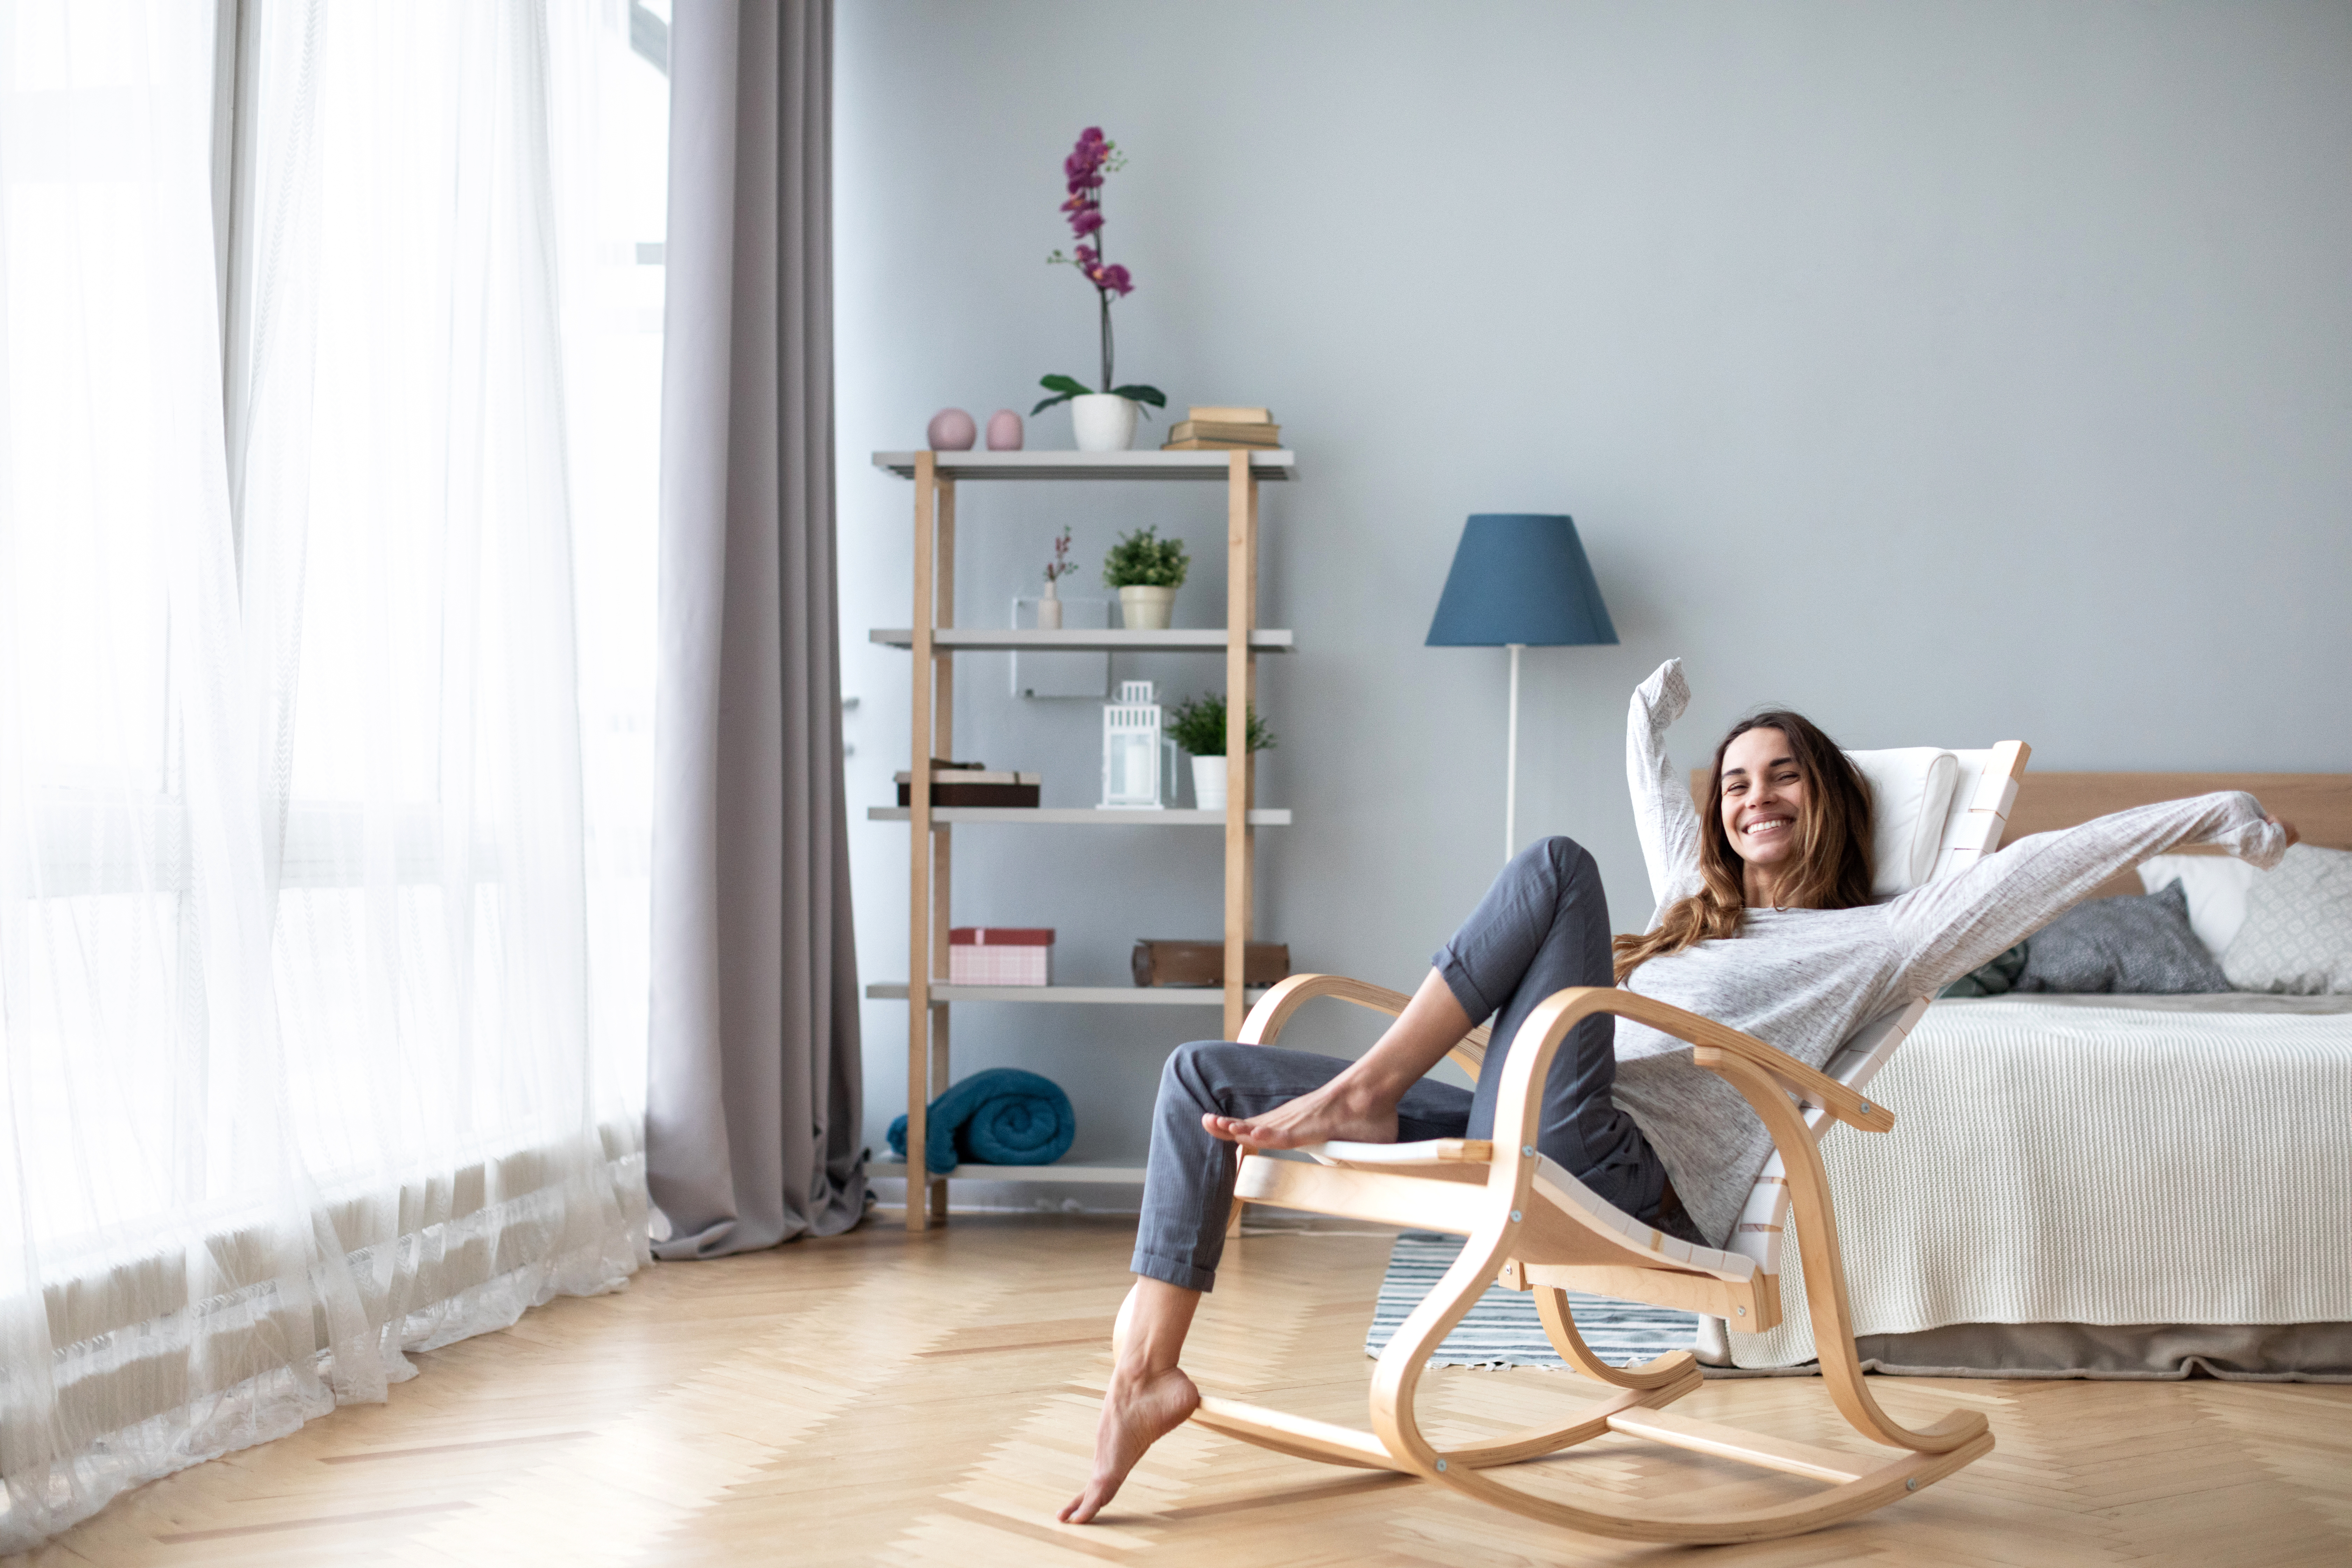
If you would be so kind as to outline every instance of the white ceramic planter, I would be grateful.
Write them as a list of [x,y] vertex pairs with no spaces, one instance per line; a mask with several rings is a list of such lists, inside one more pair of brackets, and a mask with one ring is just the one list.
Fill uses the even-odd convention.
[[1129,585],[1118,588],[1124,626],[1129,629],[1167,629],[1171,624],[1175,588]]
[[1092,394],[1076,396],[1070,401],[1076,449],[1085,452],[1125,451],[1130,447],[1137,425],[1138,408],[1134,401],[1111,394]]
[[1223,810],[1227,805],[1227,759],[1223,756],[1193,756],[1190,758],[1196,807],[1204,810]]

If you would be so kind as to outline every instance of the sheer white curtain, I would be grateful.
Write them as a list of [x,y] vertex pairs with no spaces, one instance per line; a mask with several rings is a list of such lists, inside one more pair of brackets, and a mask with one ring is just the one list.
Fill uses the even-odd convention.
[[456,0],[388,7],[351,0],[247,0],[238,112],[251,118],[239,192],[226,423],[211,176],[216,35],[210,7],[183,0],[0,0],[0,1551],[31,1545],[139,1481],[274,1435],[412,1373],[404,1353],[502,1325],[551,1294],[615,1289],[646,1257],[641,1123],[654,408],[627,367],[658,360],[658,283],[639,262],[644,180],[613,179],[614,104],[653,92],[616,0]]

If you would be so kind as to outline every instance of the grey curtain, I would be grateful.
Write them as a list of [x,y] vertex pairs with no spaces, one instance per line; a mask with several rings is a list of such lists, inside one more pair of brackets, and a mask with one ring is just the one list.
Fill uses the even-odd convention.
[[660,536],[647,1153],[650,1192],[673,1228],[657,1257],[692,1259],[761,1248],[803,1234],[834,1235],[857,1223],[864,1203],[861,1072],[838,696],[830,271],[830,0],[679,0],[668,38],[672,96]]

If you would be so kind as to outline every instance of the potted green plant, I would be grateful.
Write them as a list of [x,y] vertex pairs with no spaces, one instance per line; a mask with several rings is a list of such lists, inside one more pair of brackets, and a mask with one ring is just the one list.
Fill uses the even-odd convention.
[[1104,556],[1103,581],[1118,592],[1124,625],[1130,629],[1166,629],[1170,625],[1175,591],[1184,583],[1189,568],[1189,552],[1181,540],[1159,538],[1153,525],[1121,535]]
[[[1226,704],[1223,695],[1210,693],[1181,701],[1171,710],[1165,731],[1190,757],[1197,808],[1220,811],[1227,805]],[[1251,753],[1274,748],[1276,737],[1255,711],[1254,704],[1246,711],[1245,745]]]

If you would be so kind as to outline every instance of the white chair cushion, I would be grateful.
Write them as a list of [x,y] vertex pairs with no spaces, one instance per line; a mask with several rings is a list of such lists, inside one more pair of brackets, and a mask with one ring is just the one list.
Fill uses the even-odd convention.
[[1926,884],[1935,873],[1959,772],[1958,762],[1951,752],[1927,746],[1847,752],[1870,784],[1874,807],[1873,897],[1890,898]]

